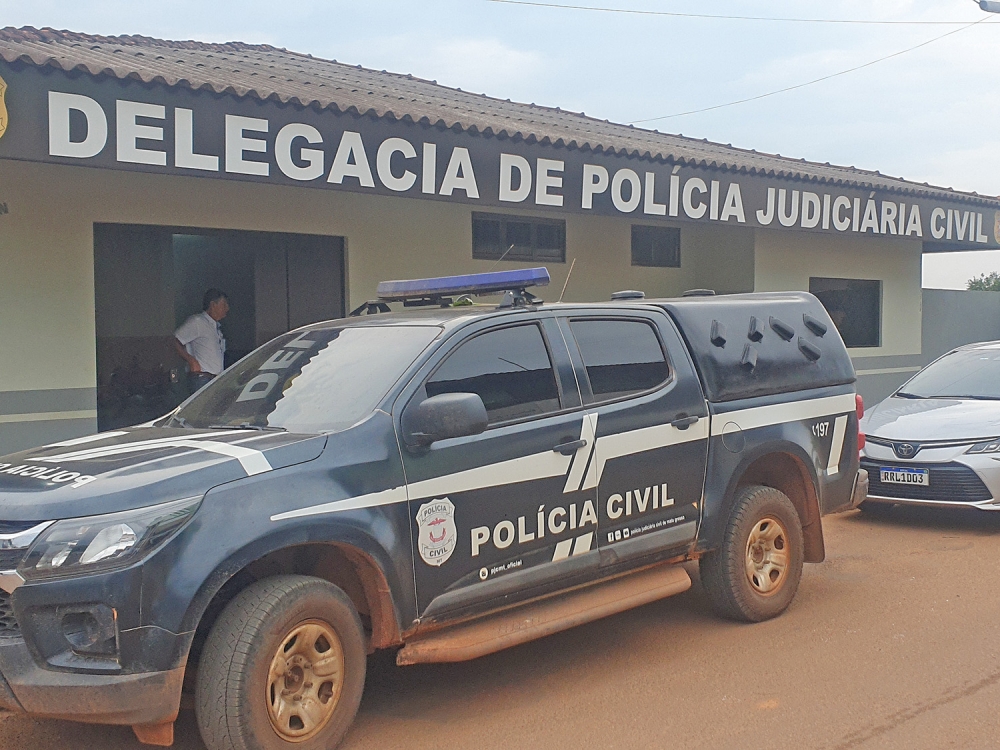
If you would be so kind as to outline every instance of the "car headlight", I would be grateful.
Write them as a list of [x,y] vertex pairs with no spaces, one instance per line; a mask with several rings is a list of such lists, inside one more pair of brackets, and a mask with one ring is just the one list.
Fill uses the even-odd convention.
[[966,452],[968,454],[991,453],[1000,452],[1000,439],[995,439],[991,441],[980,442],[970,447]]
[[191,519],[201,502],[201,496],[166,503],[150,507],[98,516],[58,521],[46,529],[33,543],[18,571],[26,581],[90,573],[129,565],[154,550]]

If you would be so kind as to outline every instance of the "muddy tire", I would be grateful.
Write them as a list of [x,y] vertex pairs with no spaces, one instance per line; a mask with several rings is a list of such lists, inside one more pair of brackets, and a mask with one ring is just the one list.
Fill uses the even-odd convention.
[[703,556],[699,562],[701,582],[715,612],[725,618],[749,622],[758,622],[775,617],[783,612],[794,598],[801,576],[804,554],[803,535],[799,516],[788,497],[777,489],[761,486],[749,486],[740,490],[724,532],[720,548]]
[[202,739],[209,750],[333,750],[341,742],[355,716],[365,684],[366,648],[362,626],[354,605],[342,590],[324,580],[305,576],[285,575],[261,580],[238,594],[225,608],[209,634],[199,664],[196,687],[196,715]]

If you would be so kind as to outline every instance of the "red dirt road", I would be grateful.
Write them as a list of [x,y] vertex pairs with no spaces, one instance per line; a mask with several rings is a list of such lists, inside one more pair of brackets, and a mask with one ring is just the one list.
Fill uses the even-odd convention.
[[[820,750],[947,748],[985,748],[1000,745],[1000,516],[898,510],[887,520],[874,520],[855,512],[826,519],[827,562],[807,566],[798,596],[789,611],[776,620],[752,626],[717,620],[708,609],[697,584],[685,594],[470,663],[397,668],[389,655],[370,659],[368,683],[358,719],[343,746],[344,750],[474,748],[734,748],[789,747]],[[0,714],[0,750],[141,749],[128,728],[90,727]],[[177,727],[177,750],[203,750],[191,712],[183,712]]]

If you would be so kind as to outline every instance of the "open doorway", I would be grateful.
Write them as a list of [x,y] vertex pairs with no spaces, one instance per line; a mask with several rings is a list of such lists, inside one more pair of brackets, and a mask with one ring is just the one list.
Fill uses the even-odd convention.
[[202,296],[207,288],[220,288],[228,294],[232,309],[221,325],[227,340],[226,366],[277,335],[306,324],[345,315],[344,238],[337,237],[229,230],[215,230],[137,225],[94,224],[94,242],[98,427],[103,430],[140,423],[164,414],[187,397],[185,365],[173,350],[172,333],[188,316],[201,311]]

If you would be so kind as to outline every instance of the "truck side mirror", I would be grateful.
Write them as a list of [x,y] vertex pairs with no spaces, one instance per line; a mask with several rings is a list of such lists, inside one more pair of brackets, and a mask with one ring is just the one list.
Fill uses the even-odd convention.
[[421,445],[427,445],[443,439],[468,436],[482,433],[487,428],[488,418],[484,403],[478,394],[470,393],[447,393],[428,398],[418,405],[413,419],[410,435],[414,442]]

